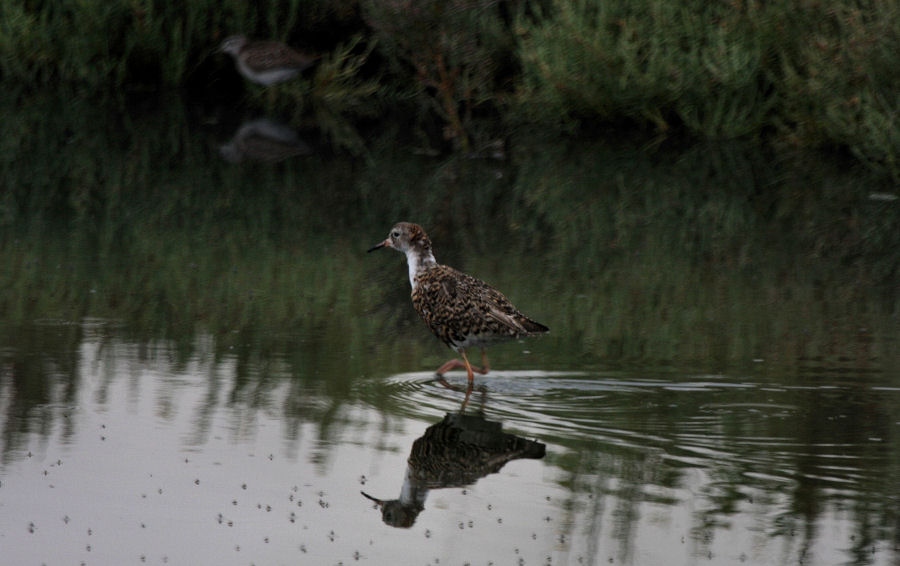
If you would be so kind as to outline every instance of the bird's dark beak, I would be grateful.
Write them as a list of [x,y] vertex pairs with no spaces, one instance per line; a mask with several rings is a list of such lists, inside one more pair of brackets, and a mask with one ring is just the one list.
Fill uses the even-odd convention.
[[[384,504],[384,501],[378,499],[362,491],[360,493],[367,498],[376,503],[379,507],[383,508]],[[380,247],[382,246],[377,246]]]
[[390,241],[390,239],[385,239],[385,240],[379,243],[373,247],[366,251],[368,252],[366,253],[374,251],[383,247],[392,247]]

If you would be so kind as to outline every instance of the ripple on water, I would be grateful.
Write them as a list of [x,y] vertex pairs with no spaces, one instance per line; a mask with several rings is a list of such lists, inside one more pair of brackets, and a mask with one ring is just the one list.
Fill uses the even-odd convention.
[[[465,376],[450,375],[444,383],[430,372],[413,372],[394,375],[381,380],[365,382],[362,393],[365,400],[375,403],[386,396],[393,401],[396,409],[406,416],[430,419],[436,414],[459,410],[462,404],[466,385]],[[576,373],[552,373],[537,371],[521,372],[491,372],[490,378],[477,380],[469,404],[470,409],[481,407],[502,413],[510,407],[538,401],[547,395],[549,391],[563,383],[565,376],[584,375]],[[582,389],[586,395],[595,396]]]
[[[859,444],[829,443],[823,437],[812,440],[801,435],[810,403],[807,390],[710,375],[684,376],[575,372],[529,371],[493,371],[487,376],[478,376],[466,411],[481,411],[510,429],[565,448],[609,452],[620,450],[656,454],[674,465],[720,470],[724,467],[748,478],[770,478],[779,483],[797,479],[796,459],[814,449],[809,468],[799,473],[825,484],[844,486],[860,481],[860,471],[869,455],[859,453],[860,460],[836,469],[829,457],[861,452]],[[455,389],[446,387],[428,371],[395,375],[361,385],[363,399],[383,407],[386,397],[392,412],[427,421],[447,412],[458,411],[464,398],[465,375],[454,371],[446,377]]]
[[[664,439],[657,433],[665,428],[660,425],[637,431],[627,425],[637,411],[654,418],[653,414],[645,411],[649,392],[661,391],[666,382],[653,379],[606,377],[584,372],[553,372],[533,371],[493,371],[486,377],[478,376],[467,407],[468,412],[482,410],[492,418],[502,421],[505,426],[546,441],[559,443],[588,442],[636,448],[659,445]],[[383,404],[385,395],[393,406],[391,410],[408,417],[428,420],[446,412],[459,410],[463,402],[466,383],[464,373],[453,372],[446,378],[456,390],[448,388],[427,371],[394,375],[379,381],[366,383],[362,396],[374,404]]]

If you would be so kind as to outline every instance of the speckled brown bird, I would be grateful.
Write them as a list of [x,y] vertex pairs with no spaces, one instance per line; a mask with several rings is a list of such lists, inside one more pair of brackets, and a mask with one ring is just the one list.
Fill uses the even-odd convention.
[[[433,255],[431,241],[420,226],[412,223],[400,222],[393,227],[385,240],[368,250],[369,252],[388,246],[406,254],[413,306],[432,332],[447,345],[461,354],[463,361],[453,359],[442,365],[436,372],[439,377],[453,368],[466,367],[470,387],[473,381],[473,370],[485,375],[489,370],[485,347],[495,343],[543,333],[549,330],[546,326],[532,320],[516,309],[504,295],[484,282],[445,265],[438,264]],[[482,352],[482,368],[472,368],[465,351],[472,347],[480,347]]]
[[262,85],[268,86],[291,79],[302,71],[315,63],[316,57],[300,53],[281,43],[272,41],[251,41],[242,35],[235,35],[227,38],[221,43],[219,51],[230,54],[234,58],[238,71],[247,79]]

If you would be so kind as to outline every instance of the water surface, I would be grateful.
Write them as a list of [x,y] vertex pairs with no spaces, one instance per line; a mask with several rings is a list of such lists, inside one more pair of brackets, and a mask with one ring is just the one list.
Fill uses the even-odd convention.
[[[74,100],[66,112],[48,112],[39,100],[18,112],[1,166],[7,189],[2,196],[0,368],[0,550],[10,564],[742,564],[897,564],[900,556],[900,387],[897,200],[870,197],[894,192],[823,161],[806,162],[749,153],[738,147],[678,151],[516,139],[506,160],[426,157],[388,138],[374,140],[365,159],[336,155],[310,139],[303,152],[280,149],[280,161],[223,160],[219,148],[233,138],[227,120],[194,115],[181,105],[103,112]],[[432,372],[453,354],[430,335],[411,309],[404,259],[397,253],[364,254],[400,219],[419,221],[431,232],[437,258],[493,283],[524,311],[552,329],[548,336],[491,349],[492,373],[481,378],[461,418],[463,394],[436,381]],[[398,500],[387,514],[361,492],[384,501]],[[462,387],[466,376],[453,371],[449,384]],[[532,450],[504,453],[503,446],[530,446]]]

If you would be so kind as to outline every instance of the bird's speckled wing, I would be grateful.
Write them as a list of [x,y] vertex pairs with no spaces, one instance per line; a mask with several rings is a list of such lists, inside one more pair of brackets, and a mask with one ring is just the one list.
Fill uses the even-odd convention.
[[515,308],[504,295],[484,282],[444,265],[439,265],[421,272],[416,278],[417,284],[412,294],[413,306],[434,334],[449,346],[456,348],[487,345],[491,343],[547,331],[546,327],[529,319]]
[[245,53],[247,66],[258,71],[262,71],[286,67],[301,70],[311,65],[314,59],[301,54],[277,42],[257,42],[246,48]]

